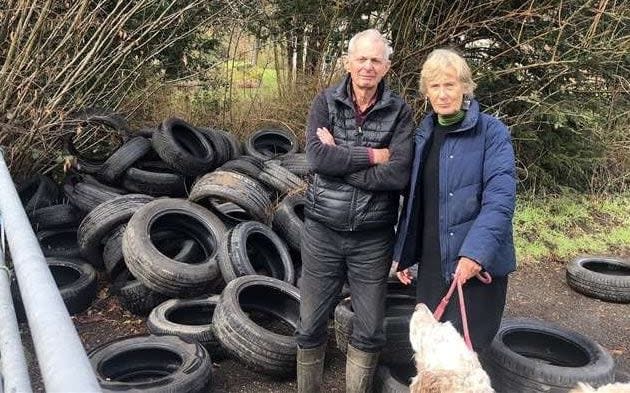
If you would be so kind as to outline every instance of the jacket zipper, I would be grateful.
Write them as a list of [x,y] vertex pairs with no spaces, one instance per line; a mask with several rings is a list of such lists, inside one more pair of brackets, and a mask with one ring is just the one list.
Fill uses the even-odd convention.
[[[350,230],[353,231],[356,229],[356,211],[355,213],[357,194],[356,196],[357,190],[353,186],[353,190],[351,203],[350,214],[352,215],[350,218]],[[355,143],[356,146],[360,146],[362,141],[363,131],[361,126],[358,126],[357,130],[355,134],[356,138]]]

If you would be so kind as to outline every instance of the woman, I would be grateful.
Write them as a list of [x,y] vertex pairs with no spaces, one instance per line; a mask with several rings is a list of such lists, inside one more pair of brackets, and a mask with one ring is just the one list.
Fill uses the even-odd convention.
[[[473,99],[474,84],[467,62],[453,50],[439,48],[429,55],[421,70],[421,89],[434,111],[424,118],[416,133],[414,158],[408,196],[399,221],[394,260],[398,262],[398,279],[405,284],[412,282],[408,267],[418,262],[417,300],[434,310],[454,278],[463,284],[469,330],[474,349],[479,353],[489,346],[498,329],[504,308],[507,286],[507,275],[515,269],[515,256],[512,235],[512,220],[515,203],[515,159],[508,128],[495,117],[480,112],[478,102]],[[458,302],[456,298],[449,303],[442,320],[450,320],[461,334],[462,328]],[[489,273],[493,280],[490,284],[481,283],[475,276],[482,271]]]

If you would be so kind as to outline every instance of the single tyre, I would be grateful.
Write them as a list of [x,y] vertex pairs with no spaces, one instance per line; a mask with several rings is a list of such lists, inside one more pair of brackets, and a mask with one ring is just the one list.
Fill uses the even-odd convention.
[[306,190],[307,184],[300,178],[292,173],[287,169],[283,167],[275,160],[269,160],[264,163],[263,170],[258,174],[258,179],[265,184],[275,190],[282,195],[293,192],[298,192]]
[[294,250],[300,250],[302,233],[304,229],[304,217],[305,197],[303,193],[294,193],[286,195],[276,208],[273,218],[273,228],[283,236],[289,246]]
[[566,274],[568,285],[576,291],[588,296],[611,302],[626,303],[630,303],[630,261],[608,257],[582,257],[572,260],[567,266]]
[[104,245],[109,235],[121,225],[125,224],[140,207],[153,200],[153,197],[140,194],[126,194],[104,202],[96,207],[82,220],[77,233],[79,247],[84,258],[95,267],[103,267],[103,257]]
[[103,392],[116,392],[127,391],[161,393],[183,392],[192,393],[205,393],[212,390],[212,367],[211,360],[206,350],[199,344],[174,336],[154,336],[150,335],[117,339],[92,350],[88,356]]
[[220,167],[220,170],[225,171],[230,171],[242,174],[248,176],[253,179],[257,179],[264,166],[264,161],[258,158],[250,156],[241,156],[237,158],[229,161],[224,164]]
[[201,175],[210,171],[215,168],[215,153],[211,145],[202,133],[181,119],[175,118],[171,118],[164,121],[157,130],[153,133],[152,140],[152,144],[154,149],[162,159],[166,163],[174,169],[183,174],[189,176],[196,176]]
[[[145,285],[156,291],[172,297],[192,297],[210,293],[222,281],[216,256],[219,244],[226,231],[224,224],[214,214],[200,206],[186,200],[165,198],[156,200],[145,205],[138,209],[129,222],[123,237],[123,252],[126,264],[133,275]],[[175,229],[197,243],[203,251],[200,258],[194,261],[180,262],[164,254],[152,241],[152,236],[158,231]]]
[[197,130],[201,132],[206,138],[212,147],[215,154],[215,160],[214,162],[215,166],[219,166],[228,161],[234,158],[232,151],[233,147],[231,144],[231,140],[226,137],[225,134],[217,132],[217,130],[210,128],[199,128],[198,126]]
[[214,329],[212,323],[214,312],[219,301],[219,295],[209,297],[205,297],[197,299],[171,299],[164,302],[154,308],[151,312],[146,322],[148,330],[153,334],[168,335],[174,335],[191,340],[196,341],[203,345],[209,352],[212,355],[220,350],[220,345],[214,335]]
[[271,220],[272,204],[268,194],[262,186],[256,181],[244,175],[237,173],[217,170],[202,177],[194,184],[189,197],[191,201],[198,203],[216,212],[226,219],[231,220],[239,218],[232,216],[225,216],[217,207],[227,202],[231,202],[237,205],[249,216],[249,220],[258,221],[268,225]]
[[266,225],[253,221],[249,221],[238,224],[228,232],[220,247],[218,256],[219,264],[223,278],[227,283],[240,276],[258,274],[273,277],[294,285],[295,279],[295,272],[289,251],[283,241]]
[[[59,258],[46,258],[50,271],[56,284],[62,299],[70,315],[78,314],[87,309],[96,298],[97,288],[96,272],[93,267],[84,261],[79,259]],[[17,317],[18,321],[22,322],[26,320],[24,307],[21,298],[18,284],[16,280],[12,280],[11,287]]]
[[176,172],[161,161],[149,161],[136,163],[134,167],[128,168],[123,177],[121,183],[124,188],[132,192],[158,196],[182,197],[186,195],[187,186],[186,177]]
[[546,392],[555,393],[566,392],[581,382],[589,383],[594,386],[600,386],[614,381],[614,362],[610,354],[594,341],[580,334],[546,322],[524,319],[504,319],[491,345],[483,354],[480,360],[491,378],[493,386],[498,392]]
[[103,125],[115,132],[109,134],[116,139],[116,145],[111,150],[112,152],[121,146],[131,133],[131,131],[126,120],[118,114],[109,112],[98,108],[89,108],[76,111],[70,114],[70,119],[64,121],[62,125],[67,132],[64,138],[64,147],[67,153],[77,158],[77,168],[84,173],[97,174],[107,157],[92,157],[88,158],[80,153],[74,144],[73,135],[80,135],[78,131],[87,126]]
[[214,129],[214,131],[221,134],[228,140],[231,147],[231,159],[237,158],[242,155],[242,144],[238,137],[231,132],[225,130],[219,129]]
[[93,185],[103,190],[113,193],[121,195],[129,193],[125,189],[106,184],[98,180],[95,176],[88,174],[82,174],[77,176],[84,182],[88,184]]
[[243,276],[231,281],[223,290],[220,301],[214,313],[213,324],[216,337],[225,349],[249,367],[262,373],[279,376],[287,376],[295,373],[297,349],[297,344],[294,334],[298,321],[300,296],[297,288],[285,282],[265,276]]
[[74,258],[81,258],[81,251],[77,241],[77,228],[72,226],[68,227],[51,229],[37,232],[36,236],[39,242],[43,255],[47,257]]
[[149,139],[139,136],[137,136],[127,141],[118,149],[112,153],[99,169],[97,176],[104,181],[108,183],[113,183],[117,181],[120,176],[122,176],[126,169],[132,166],[137,161],[150,151],[151,147],[151,143]]
[[[384,364],[393,365],[403,364],[413,357],[413,351],[409,338],[409,323],[415,307],[416,301],[414,296],[410,296],[394,294],[387,294],[384,324],[384,328],[386,337],[386,344],[381,353],[381,360]],[[334,313],[334,323],[337,346],[343,353],[347,353],[347,346],[353,331],[353,325],[354,313],[351,302],[351,298],[347,298],[340,301],[336,307]]]
[[[186,263],[193,262],[202,258],[203,249],[193,240],[187,238],[185,234],[174,229],[172,230],[165,230],[156,232],[151,235],[151,240],[162,254],[177,261]],[[122,249],[122,239],[127,225],[121,225],[111,233],[105,242],[103,253],[103,258],[105,269],[110,277],[116,277],[123,270],[127,270]]]
[[78,226],[81,220],[81,214],[74,206],[67,204],[57,204],[51,206],[39,208],[33,211],[29,216],[30,221],[34,230],[37,231],[68,226]]
[[65,195],[70,203],[85,214],[89,212],[97,206],[106,201],[122,195],[117,193],[106,190],[99,186],[83,182],[76,182],[77,179],[73,177],[69,179],[63,187]]
[[115,278],[124,270],[126,270],[126,266],[124,262],[124,257],[122,251],[122,238],[127,225],[123,224],[111,232],[104,241],[104,244],[102,256],[105,270],[111,279]]
[[71,315],[82,312],[87,309],[96,298],[97,289],[96,272],[92,266],[84,261],[80,260],[73,260],[57,258],[47,258],[47,262],[65,305]]
[[287,129],[271,128],[264,128],[253,132],[245,141],[244,146],[244,150],[246,154],[265,160],[281,157],[287,154],[297,153],[299,149],[299,143],[294,133]]

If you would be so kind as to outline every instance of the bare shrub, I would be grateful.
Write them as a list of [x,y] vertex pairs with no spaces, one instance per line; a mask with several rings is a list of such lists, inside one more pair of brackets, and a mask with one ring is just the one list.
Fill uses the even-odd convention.
[[177,43],[185,39],[212,20],[218,11],[211,8],[206,1],[170,2],[155,0],[120,1],[104,0],[96,1],[88,0],[67,1],[8,0],[0,8],[0,37],[4,37],[0,43],[0,144],[7,146],[7,158],[14,173],[22,174],[41,169],[54,160],[60,161],[59,150],[65,122],[76,108],[100,107],[116,110],[132,90],[136,89],[156,74],[164,73],[166,65],[157,60],[165,53],[177,48]]

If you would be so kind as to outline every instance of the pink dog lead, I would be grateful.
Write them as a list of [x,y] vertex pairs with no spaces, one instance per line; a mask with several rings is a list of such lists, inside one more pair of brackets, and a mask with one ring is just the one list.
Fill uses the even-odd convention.
[[[461,317],[465,343],[470,350],[473,351],[472,342],[471,342],[468,328],[467,317],[464,298],[461,284],[454,278],[450,287],[446,295],[442,299],[436,308],[433,314],[434,318],[438,321],[442,318],[445,309],[449,302],[455,287],[457,287],[460,306]],[[489,273],[484,271],[477,274],[476,278],[485,284],[489,284],[492,282],[492,278]]]

